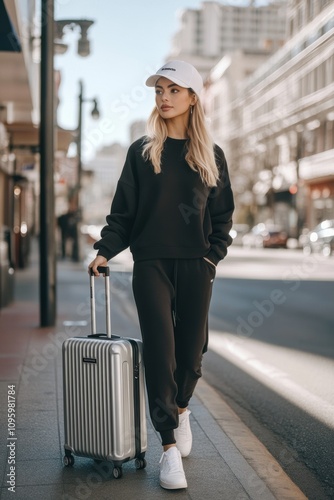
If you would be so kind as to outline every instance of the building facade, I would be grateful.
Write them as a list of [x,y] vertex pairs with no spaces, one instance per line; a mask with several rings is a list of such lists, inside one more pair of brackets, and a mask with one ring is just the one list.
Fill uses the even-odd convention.
[[91,173],[89,184],[83,186],[82,194],[83,222],[90,224],[102,224],[105,220],[105,216],[109,213],[112,199],[114,195],[118,180],[126,158],[127,148],[118,143],[114,143],[99,150],[93,160],[85,165],[85,170]]
[[262,65],[245,82],[237,98],[232,104],[233,124],[230,134],[231,162],[234,172],[241,180],[245,188],[239,198],[239,207],[252,223],[270,221],[285,227],[290,236],[298,237],[304,227],[310,228],[326,218],[334,218],[334,7],[333,1],[291,0],[288,7],[290,38],[284,46]]
[[[4,275],[14,276],[13,269],[26,267],[29,263],[31,238],[39,234],[40,159],[39,154],[40,91],[40,27],[37,22],[40,3],[33,0],[0,0],[0,17],[1,23],[0,46],[0,265],[0,307],[7,302],[9,298],[1,298],[1,288]],[[54,171],[56,206],[58,200],[62,201],[68,194],[68,189],[77,171],[76,163],[67,158],[67,151],[71,142],[75,140],[75,131],[68,131],[56,127],[56,151],[54,165]],[[55,70],[55,108],[58,101],[57,94],[60,83],[60,74]]]
[[0,200],[0,308],[8,304],[13,298],[14,267],[25,267],[29,255],[30,237],[34,229],[36,212],[35,207],[35,185],[31,177],[36,159],[36,150],[31,143],[35,128],[38,123],[39,105],[38,63],[34,59],[30,36],[33,31],[35,8],[35,0],[19,0],[15,2],[7,0],[0,0],[1,35],[0,40]]
[[233,126],[232,122],[234,118],[232,112],[232,103],[238,95],[238,91],[243,81],[259,67],[269,57],[267,53],[263,51],[257,51],[240,50],[226,54],[211,70],[206,78],[202,98],[212,138],[224,151],[228,162],[232,154],[230,147],[230,133]]
[[284,44],[286,37],[286,2],[282,0],[270,3],[266,5],[257,6],[254,1],[250,1],[249,5],[237,5],[212,1],[204,1],[199,9],[185,9],[179,12],[180,27],[172,41],[172,47],[167,59],[180,59],[193,63],[205,78],[214,65],[218,63],[224,54],[240,50],[248,50],[252,52],[263,52],[272,53]]
[[130,143],[132,143],[146,134],[146,121],[144,120],[137,120],[133,122],[132,122],[129,129],[130,137]]

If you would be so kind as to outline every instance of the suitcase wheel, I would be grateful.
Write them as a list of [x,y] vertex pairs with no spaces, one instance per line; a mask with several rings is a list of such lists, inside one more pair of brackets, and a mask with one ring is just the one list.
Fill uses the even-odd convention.
[[65,455],[63,459],[63,462],[66,467],[71,466],[73,465],[75,460],[74,461],[74,456],[72,455]]
[[135,461],[135,466],[137,470],[146,468],[147,463],[145,459],[146,458],[137,458]]
[[120,479],[122,477],[123,473],[122,467],[119,467],[117,466],[113,468],[113,475],[115,479]]

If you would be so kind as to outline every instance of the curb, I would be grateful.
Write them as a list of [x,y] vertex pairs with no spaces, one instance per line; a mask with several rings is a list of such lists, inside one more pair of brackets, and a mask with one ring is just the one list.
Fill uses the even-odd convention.
[[[200,379],[196,388],[196,395],[212,416],[221,429],[228,437],[254,471],[253,478],[248,478],[244,487],[251,497],[257,500],[261,494],[261,500],[265,498],[261,484],[255,485],[255,475],[260,479],[272,494],[274,498],[281,500],[307,500],[307,498],[299,488],[289,477],[271,454],[252,432],[241,420],[238,416],[222,398],[218,392],[204,380]],[[228,454],[226,452],[223,458],[230,466]],[[254,497],[254,485],[257,489],[256,493],[258,495]],[[239,480],[244,483],[245,478],[239,477]],[[237,471],[234,470],[235,475],[238,477]]]

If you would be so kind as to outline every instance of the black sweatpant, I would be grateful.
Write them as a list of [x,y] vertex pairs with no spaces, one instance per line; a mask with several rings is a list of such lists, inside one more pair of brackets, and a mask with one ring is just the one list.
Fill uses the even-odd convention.
[[208,313],[216,268],[201,257],[193,259],[160,259],[139,261],[134,263],[133,278],[133,290],[139,317],[143,341],[145,372],[150,414],[154,427],[161,435],[163,445],[175,443],[173,429],[178,428],[178,407],[183,408],[187,407],[201,373],[202,355],[207,350],[208,338]]

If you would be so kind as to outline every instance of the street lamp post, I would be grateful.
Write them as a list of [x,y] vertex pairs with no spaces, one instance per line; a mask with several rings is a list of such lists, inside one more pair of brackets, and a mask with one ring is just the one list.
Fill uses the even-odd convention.
[[77,146],[78,168],[78,175],[77,186],[80,192],[81,187],[82,169],[82,122],[83,124],[82,115],[83,102],[91,102],[95,104],[91,112],[91,116],[95,119],[98,119],[100,115],[98,108],[97,100],[96,98],[92,99],[88,99],[84,98],[83,91],[83,83],[80,79],[79,84],[79,98],[78,121]]
[[40,116],[40,235],[39,239],[40,245],[40,326],[54,326],[56,319],[56,273],[55,250],[54,191],[54,108],[53,44],[54,40],[54,0],[42,0],[41,7],[42,30],[41,35],[41,86],[40,103],[41,107]]
[[54,0],[41,0],[41,68],[40,72],[41,78],[40,105],[40,200],[40,252],[39,285],[40,297],[40,326],[54,326],[56,322],[56,258],[55,235],[55,210],[54,187],[54,135],[56,127],[54,105],[54,66],[55,30],[57,34],[57,39],[61,42],[64,28],[68,26],[73,30],[75,26],[80,26],[81,36],[78,43],[78,54],[84,57],[90,54],[89,41],[87,37],[87,31],[94,21],[86,20],[74,20],[54,21]]
[[[94,103],[94,106],[91,112],[91,116],[95,119],[98,119],[100,115],[98,108],[97,102],[96,98],[92,99],[88,99],[84,98],[83,83],[80,79],[79,84],[79,91],[78,114],[78,119],[77,142],[77,156],[78,162],[77,169],[77,184],[76,188],[77,198],[77,209],[79,216],[79,220],[81,220],[81,215],[82,209],[80,199],[82,183],[82,129],[83,117],[82,119],[83,111],[83,103],[88,102]],[[80,247],[79,243],[80,239],[79,234],[79,229],[77,226],[76,231],[76,237],[74,257],[74,261],[80,261]]]

